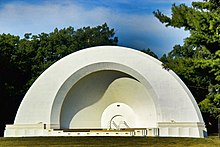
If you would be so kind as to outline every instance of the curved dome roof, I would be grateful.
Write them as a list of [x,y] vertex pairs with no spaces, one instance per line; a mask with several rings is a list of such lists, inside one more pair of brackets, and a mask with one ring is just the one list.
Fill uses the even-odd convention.
[[[99,87],[99,91],[103,91],[101,87],[107,87],[103,90],[107,96],[108,94],[106,89],[110,88],[110,91],[115,91],[117,85],[133,85],[134,88],[130,88],[130,92],[125,96],[131,97],[132,90],[135,91],[138,86],[140,91],[144,87],[145,91],[141,94],[136,94],[137,100],[141,102],[136,105],[136,102],[131,98],[125,100],[115,99],[115,101],[109,101],[109,105],[115,102],[124,103],[126,104],[125,108],[130,110],[127,106],[136,107],[140,108],[133,114],[141,114],[141,109],[146,109],[146,111],[154,111],[148,115],[152,117],[155,122],[167,122],[174,120],[177,122],[203,122],[203,119],[194,98],[186,86],[176,74],[171,70],[168,71],[163,68],[160,61],[142,52],[128,48],[115,46],[100,46],[85,49],[71,54],[61,59],[51,66],[44,72],[40,76],[33,84],[26,94],[20,106],[15,119],[15,124],[33,124],[40,123],[51,124],[51,128],[56,125],[54,128],[60,128],[63,119],[72,115],[76,116],[77,114],[84,113],[80,110],[84,110],[86,115],[86,108],[91,111],[95,110],[89,107],[95,105],[103,108],[101,111],[103,112],[104,108],[105,103],[101,104],[101,98],[96,100],[91,100],[79,101],[74,99],[81,99],[81,95],[86,96],[93,95],[95,96],[99,94],[96,89]],[[77,105],[77,110],[74,109],[74,114],[69,114],[69,110],[74,106],[69,105],[70,102],[78,103],[74,105],[75,108]],[[120,91],[115,94],[122,95]],[[149,96],[143,96],[145,92]],[[90,91],[89,95],[84,94]],[[106,96],[102,92],[102,97]],[[87,88],[84,83],[87,83]]]

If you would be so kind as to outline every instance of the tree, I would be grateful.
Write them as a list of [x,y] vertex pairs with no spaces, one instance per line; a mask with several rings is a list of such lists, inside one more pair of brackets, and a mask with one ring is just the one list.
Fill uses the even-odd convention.
[[[217,130],[217,117],[219,117],[220,111],[220,96],[219,92],[220,86],[219,84],[220,80],[220,17],[220,0],[205,0],[202,2],[192,2],[192,6],[186,6],[185,4],[181,4],[177,6],[173,4],[171,9],[172,13],[171,17],[165,15],[158,10],[154,12],[155,17],[156,17],[163,23],[168,27],[169,26],[177,28],[184,28],[185,30],[190,32],[190,36],[185,39],[183,46],[177,45],[172,50],[168,55],[169,56],[164,55],[161,59],[164,63],[165,68],[174,70],[183,80],[185,82],[192,92],[197,101],[198,102],[209,131]],[[216,123],[214,125],[208,125]]]
[[38,35],[33,35],[30,40],[25,40],[31,42],[32,47],[28,46],[25,47],[29,49],[32,48],[32,50],[38,51],[34,53],[32,51],[32,55],[35,54],[33,59],[32,57],[32,62],[33,62],[31,71],[32,75],[31,74],[32,79],[28,82],[28,88],[36,78],[47,68],[52,64],[58,60],[69,54],[82,49],[94,46],[105,45],[117,45],[118,40],[117,37],[114,37],[115,33],[114,34],[114,29],[109,29],[109,28],[106,23],[103,25],[91,28],[92,27],[84,27],[79,29],[75,31],[73,27],[70,27],[59,30],[57,28],[52,32],[48,34],[44,33],[42,33]]
[[141,50],[143,52],[157,59],[158,59],[158,57],[153,51],[152,52],[150,48],[145,49]]
[[30,86],[42,72],[52,64],[58,60],[69,54],[84,48],[101,45],[117,45],[118,40],[115,36],[114,29],[110,29],[105,22],[105,24],[95,27],[84,27],[76,30],[72,27],[70,27],[58,30],[57,28],[52,32],[48,34],[46,33],[42,33],[37,35],[33,35],[30,33],[26,33],[23,39],[20,39],[20,37],[8,34],[1,34],[0,37],[0,100],[0,135],[3,135],[5,124],[12,124],[17,110],[22,99],[24,95]]
[[24,80],[25,80],[23,76],[24,73],[20,70],[16,63],[13,62],[13,61],[15,57],[16,50],[18,49],[19,38],[20,37],[7,34],[4,34],[0,35],[0,106],[0,114],[1,118],[0,125],[1,129],[5,127],[4,124],[6,121],[12,122],[15,115],[15,113],[19,103],[17,99],[14,95],[19,96],[21,95],[21,90],[24,84]]
[[166,24],[166,26],[170,26],[178,28],[183,28],[188,31],[190,31],[190,36],[185,40],[185,44],[192,45],[196,48],[201,49],[199,48],[204,47],[212,53],[215,53],[220,47],[220,10],[219,0],[206,0],[203,2],[194,2],[192,3],[192,7],[189,7],[184,4],[177,6],[174,3],[171,9],[172,11],[172,17],[169,17],[163,14],[158,10],[154,12],[154,14],[161,22]]

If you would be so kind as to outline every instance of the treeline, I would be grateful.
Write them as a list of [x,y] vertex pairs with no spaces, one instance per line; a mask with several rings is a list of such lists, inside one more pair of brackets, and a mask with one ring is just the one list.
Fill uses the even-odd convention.
[[2,136],[6,124],[12,124],[14,120],[17,110],[24,96],[28,89],[38,76],[47,68],[52,64],[58,60],[69,54],[82,49],[94,46],[105,45],[117,45],[119,39],[115,35],[114,29],[110,29],[105,22],[105,24],[95,27],[84,27],[76,30],[72,27],[65,28],[60,30],[56,29],[52,32],[48,34],[46,33],[42,33],[37,35],[33,35],[30,33],[25,34],[23,40],[18,36],[7,34],[1,34],[0,37],[0,135]]

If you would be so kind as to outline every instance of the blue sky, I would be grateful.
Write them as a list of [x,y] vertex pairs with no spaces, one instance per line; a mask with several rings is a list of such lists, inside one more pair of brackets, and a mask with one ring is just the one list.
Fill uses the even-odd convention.
[[119,39],[119,45],[139,49],[150,48],[159,56],[172,50],[172,47],[176,44],[182,44],[184,39],[190,34],[181,29],[174,29],[169,27],[167,28],[162,24],[153,16],[152,12],[158,9],[169,15],[171,14],[170,9],[173,3],[179,4],[184,2],[187,6],[191,4],[192,0],[114,0],[42,0],[0,0],[0,33],[9,33],[14,35],[18,35],[22,37],[26,33],[39,34],[43,32],[50,33],[56,28],[62,28],[72,26],[76,29],[81,27],[88,26],[94,27],[95,26],[100,25],[106,22],[110,28],[114,28]]

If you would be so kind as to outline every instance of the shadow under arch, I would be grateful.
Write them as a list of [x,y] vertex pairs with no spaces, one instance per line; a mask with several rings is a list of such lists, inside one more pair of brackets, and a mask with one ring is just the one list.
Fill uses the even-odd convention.
[[[73,86],[79,81],[83,78],[93,73],[101,71],[114,71],[122,73],[131,77],[135,79],[144,85],[149,92],[151,96],[155,106],[156,112],[156,114],[161,114],[161,112],[156,92],[154,90],[148,80],[142,75],[140,73],[133,69],[125,65],[119,63],[107,62],[98,62],[100,63],[96,63],[88,65],[80,69],[76,72],[73,73],[62,85],[58,91],[53,102],[51,111],[50,120],[50,128],[55,129],[60,129],[60,120],[63,103],[68,93]],[[160,115],[156,116],[160,118]]]

